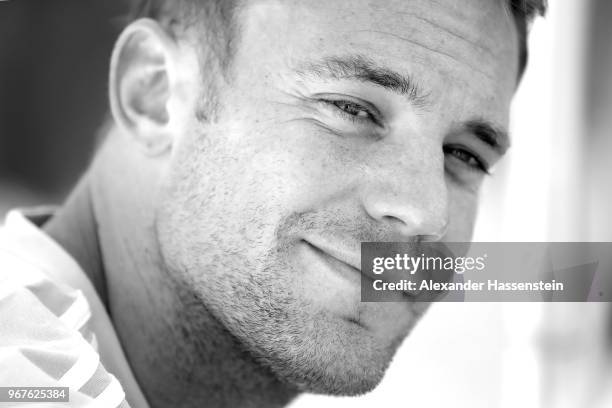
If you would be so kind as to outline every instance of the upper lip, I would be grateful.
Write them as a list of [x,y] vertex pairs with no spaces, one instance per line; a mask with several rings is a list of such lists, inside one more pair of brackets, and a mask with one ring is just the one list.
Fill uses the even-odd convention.
[[[375,278],[362,271],[361,264],[361,250],[360,243],[357,243],[358,249],[356,250],[350,250],[351,244],[334,244],[331,242],[338,242],[342,243],[345,240],[339,239],[329,240],[322,237],[308,237],[302,240],[316,249],[325,253],[331,257],[349,266],[362,276],[372,281],[375,279],[379,279],[386,282],[391,282],[386,275],[381,275]],[[403,296],[405,296],[412,301],[420,296],[409,291],[403,291]]]
[[334,245],[323,239],[319,238],[319,239],[310,237],[303,240],[310,245],[318,249],[341,262],[353,268],[358,272],[361,273],[361,258],[360,251],[356,252],[345,247]]

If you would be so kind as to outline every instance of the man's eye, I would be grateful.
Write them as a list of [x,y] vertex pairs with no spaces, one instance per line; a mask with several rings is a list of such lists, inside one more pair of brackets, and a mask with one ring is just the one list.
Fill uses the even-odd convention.
[[477,155],[464,148],[456,146],[446,146],[443,148],[445,155],[449,156],[454,160],[458,160],[460,161],[474,171],[478,171],[482,172],[486,174],[490,174],[490,170],[488,164],[482,159]]
[[339,114],[344,118],[356,122],[363,122],[365,121],[374,123],[378,125],[380,123],[375,113],[369,108],[361,104],[352,101],[344,100],[321,100],[325,103],[334,107],[338,114]]

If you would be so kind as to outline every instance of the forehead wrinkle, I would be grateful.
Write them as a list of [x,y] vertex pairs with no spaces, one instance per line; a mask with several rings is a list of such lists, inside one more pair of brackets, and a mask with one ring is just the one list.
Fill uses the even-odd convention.
[[[509,24],[509,28],[514,28],[514,17],[510,8],[510,0],[482,0],[486,4],[478,6],[480,12],[476,15],[470,14],[470,8],[463,2],[457,2],[453,0],[415,0],[416,4],[412,6],[407,10],[394,10],[393,15],[411,17],[430,26],[446,32],[451,36],[464,41],[494,56],[494,51],[497,41],[490,42],[486,44],[479,43],[477,39],[490,39],[490,37],[483,38],[477,32],[473,32],[473,28],[498,28],[502,24]],[[372,3],[371,7],[377,11],[384,11],[388,5],[387,0],[382,4]],[[503,15],[503,23],[497,20]],[[402,24],[407,24],[401,16]],[[407,0],[399,0],[403,4]]]
[[455,38],[465,42],[487,54],[494,56],[493,52],[490,48],[483,45],[475,41],[470,39],[465,35],[459,33],[438,23],[433,20],[413,12],[403,11],[398,11],[397,14],[402,15],[407,15],[428,25],[444,32]]
[[459,59],[455,56],[447,52],[431,47],[409,38],[396,34],[384,31],[378,30],[366,29],[368,30],[358,30],[354,32],[374,33],[392,37],[409,43],[413,45],[446,58],[450,59],[463,65],[467,66],[471,69],[481,74],[490,80],[496,80],[491,74],[484,71],[477,66],[469,63],[463,60]]

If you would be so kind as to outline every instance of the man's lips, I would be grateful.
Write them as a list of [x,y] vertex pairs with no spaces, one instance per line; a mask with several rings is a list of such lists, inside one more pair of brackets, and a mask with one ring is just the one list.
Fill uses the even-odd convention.
[[[353,266],[359,264],[351,264],[350,261],[345,261],[346,258],[338,258],[341,256],[340,251],[335,251],[331,250],[331,254],[329,247],[322,248],[318,245],[314,244],[308,240],[302,241],[311,249],[313,253],[327,265],[332,270],[338,273],[346,279],[358,285],[361,274],[360,268]],[[332,253],[337,255],[332,255]]]
[[303,240],[315,250],[344,264],[354,269],[356,273],[361,273],[361,256],[360,251],[355,252],[327,242],[320,239],[309,238]]
[[[360,278],[366,278],[368,284],[372,284],[376,279],[387,283],[391,283],[397,281],[392,278],[390,274],[372,275],[364,272],[361,267],[361,257],[360,244],[356,244],[358,249],[347,249],[352,245],[340,245],[318,237],[308,237],[303,240],[313,251],[335,270],[351,280],[355,281]],[[425,301],[430,297],[427,293],[419,290],[413,291],[405,290],[397,293],[402,295],[404,301],[414,302],[418,300]],[[366,284],[366,282],[361,282],[362,284]]]
[[[341,246],[332,244],[323,240],[310,238],[303,240],[307,245],[330,265],[335,270],[352,281],[358,283],[371,285],[377,279],[386,282],[392,282],[384,276],[378,276],[370,275],[364,272],[361,267],[361,252],[352,251]],[[408,297],[404,301],[415,301],[415,293],[404,291],[396,294]],[[362,281],[364,277],[367,282]],[[397,301],[401,301],[398,297]]]
[[[384,282],[392,282],[384,276],[376,276],[365,274],[361,268],[361,256],[360,252],[356,252],[332,245],[326,242],[316,241],[316,245],[308,238],[303,241],[316,253],[322,258],[335,270],[352,281],[358,284],[365,284],[369,285],[373,284],[374,280],[380,280]],[[397,301],[414,302],[417,294],[407,291],[391,293],[394,296],[398,296]],[[364,277],[367,281],[362,281]]]

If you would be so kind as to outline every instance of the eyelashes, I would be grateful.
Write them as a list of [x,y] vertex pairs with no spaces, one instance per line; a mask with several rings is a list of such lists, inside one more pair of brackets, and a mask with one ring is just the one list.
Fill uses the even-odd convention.
[[365,125],[370,124],[383,127],[380,112],[370,104],[364,101],[356,101],[345,99],[328,99],[322,98],[318,100],[332,110],[334,114],[352,122]]
[[[385,127],[382,115],[373,105],[365,101],[346,98],[319,98],[317,101],[322,104],[336,116],[342,119],[363,127],[372,126],[383,128]],[[453,172],[470,171],[476,173],[487,175],[491,175],[491,167],[486,160],[469,148],[461,144],[447,144],[443,146],[443,151],[449,162],[448,166]],[[457,169],[458,165],[462,168]]]
[[490,165],[483,159],[477,154],[472,152],[468,149],[462,146],[458,145],[445,145],[443,148],[445,155],[450,156],[452,160],[456,160],[460,161],[463,165],[474,171],[478,171],[483,173],[487,175],[491,175]]

